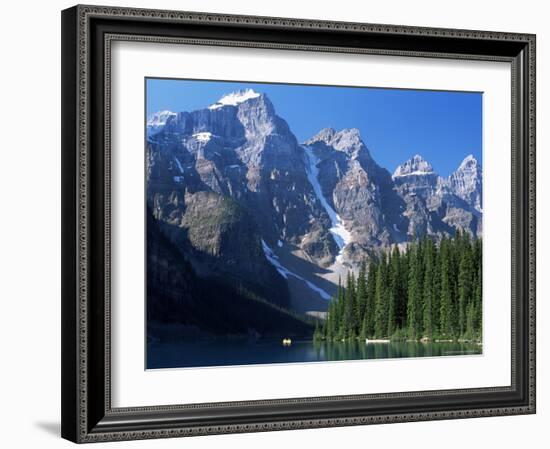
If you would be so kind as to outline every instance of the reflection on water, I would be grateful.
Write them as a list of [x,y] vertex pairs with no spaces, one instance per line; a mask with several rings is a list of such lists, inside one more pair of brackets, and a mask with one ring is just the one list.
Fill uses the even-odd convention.
[[482,354],[482,346],[470,343],[447,342],[435,343],[405,342],[375,343],[367,344],[363,342],[335,342],[293,341],[290,346],[283,345],[281,341],[254,341],[217,339],[209,341],[187,341],[149,342],[147,348],[147,369],[162,368],[196,367],[303,362],[359,360],[415,357],[449,356]]

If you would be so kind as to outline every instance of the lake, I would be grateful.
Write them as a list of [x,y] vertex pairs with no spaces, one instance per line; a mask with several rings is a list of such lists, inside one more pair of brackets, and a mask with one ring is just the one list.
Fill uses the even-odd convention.
[[338,361],[417,357],[452,356],[482,354],[482,346],[477,344],[452,342],[433,342],[427,343],[413,342],[370,343],[358,342],[314,342],[310,340],[295,341],[289,346],[283,346],[281,341],[263,340],[254,341],[217,339],[205,341],[189,341],[149,342],[147,346],[147,369],[222,366],[302,362]]

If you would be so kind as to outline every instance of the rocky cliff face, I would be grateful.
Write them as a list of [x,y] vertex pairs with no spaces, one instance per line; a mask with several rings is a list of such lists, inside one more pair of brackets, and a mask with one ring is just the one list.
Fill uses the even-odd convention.
[[304,143],[305,147],[311,150],[317,158],[318,178],[324,197],[338,214],[345,226],[352,234],[351,241],[344,250],[345,257],[352,260],[361,260],[369,250],[385,247],[394,242],[403,241],[406,237],[402,230],[404,222],[400,214],[403,204],[402,199],[396,194],[390,173],[373,160],[357,129],[345,129],[338,132],[329,128],[321,131],[315,136]]
[[[303,252],[304,256],[321,265],[333,259],[337,248],[328,231],[329,217],[317,203],[305,169],[303,151],[285,121],[276,115],[273,105],[265,95],[245,91],[228,95],[213,105],[201,110],[170,115],[162,128],[148,137],[147,168],[147,197],[154,217],[164,225],[163,229],[178,247],[190,254],[190,259],[199,273],[229,275],[244,280],[247,286],[273,284],[273,267],[265,256],[260,242],[263,238],[270,247],[277,247],[277,242],[282,242]],[[303,240],[305,235],[314,236],[314,242]]]
[[[285,120],[278,116],[272,103],[264,94],[247,90],[229,94],[202,110],[175,113],[166,111],[153,115],[148,122],[147,153],[147,202],[163,233],[185,254],[199,275],[228,277],[259,294],[263,286],[274,286],[273,291],[291,281],[318,299],[333,293],[338,271],[348,269],[375,252],[426,234],[437,239],[461,229],[474,235],[481,236],[481,166],[472,156],[467,157],[454,174],[445,179],[437,175],[430,164],[418,155],[398,167],[392,175],[374,161],[358,129],[324,129],[300,145]],[[268,294],[270,301],[284,306],[287,301]]]
[[177,115],[177,114],[171,111],[166,110],[160,111],[154,113],[148,118],[146,126],[147,136],[152,135],[161,130],[165,125],[168,119],[172,116]]
[[472,156],[472,155],[468,155],[463,161],[459,167],[448,179],[448,185],[453,192],[467,203],[475,208],[478,212],[482,212],[482,170],[478,161]]
[[[444,235],[452,235],[457,229],[468,232],[473,236],[481,235],[481,212],[476,209],[474,198],[481,198],[481,183],[478,195],[471,191],[467,194],[459,195],[454,186],[462,186],[464,177],[461,173],[464,161],[457,171],[445,180],[434,172],[432,166],[419,155],[415,155],[412,159],[407,161],[396,169],[393,175],[393,179],[398,193],[405,200],[406,207],[403,214],[408,220],[407,233],[409,237],[427,235],[440,238]],[[470,155],[467,159],[475,160]]]
[[393,175],[396,190],[406,203],[404,214],[408,220],[407,235],[412,236],[422,236],[426,234],[438,238],[444,235],[452,235],[457,229],[468,232],[472,235],[481,236],[481,211],[476,208],[476,200],[481,201],[481,183],[480,181],[478,193],[464,188],[464,181],[470,174],[464,174],[463,166],[471,164],[475,160],[472,156],[468,156],[456,172],[446,179],[440,177],[433,170],[432,166],[419,155],[415,155],[414,157],[397,168]]
[[[187,260],[186,254],[179,250],[161,229],[159,221],[154,219],[148,210],[147,221],[147,339],[187,339],[223,336],[274,337],[309,337],[313,330],[311,325],[293,314],[284,310],[288,305],[273,305],[261,298],[269,298],[269,292],[264,291],[261,297],[243,288],[241,282],[238,286],[230,279],[213,276],[197,276],[194,268]],[[285,298],[286,285],[282,285],[283,291],[271,291],[272,297]],[[166,327],[167,323],[177,327]],[[273,289],[276,282],[268,287]]]

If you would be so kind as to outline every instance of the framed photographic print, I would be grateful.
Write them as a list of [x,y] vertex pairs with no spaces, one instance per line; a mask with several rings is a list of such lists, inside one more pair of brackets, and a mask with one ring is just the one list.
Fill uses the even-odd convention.
[[75,443],[535,413],[535,35],[89,6],[76,6],[62,12],[62,225],[62,435]]

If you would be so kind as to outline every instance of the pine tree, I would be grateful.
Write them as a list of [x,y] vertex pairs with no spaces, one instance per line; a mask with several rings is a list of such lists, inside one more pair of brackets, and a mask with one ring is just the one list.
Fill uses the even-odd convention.
[[315,323],[315,328],[313,336],[313,340],[316,341],[318,341],[322,339],[321,328],[320,330],[319,322],[317,319]]
[[433,283],[434,269],[435,247],[431,240],[427,240],[425,244],[424,271],[423,296],[422,306],[423,318],[423,335],[430,340],[433,338],[433,328],[434,324],[433,315]]
[[474,339],[476,334],[475,329],[475,312],[474,301],[469,302],[467,307],[466,324],[466,328],[465,333],[463,337],[468,340]]
[[361,262],[356,284],[356,303],[355,318],[357,325],[358,329],[358,334],[361,334],[367,305],[367,287],[366,270],[366,266],[365,262]]
[[388,291],[387,284],[387,279],[386,258],[385,253],[382,253],[378,266],[376,278],[375,291],[376,304],[375,305],[375,326],[374,333],[376,337],[382,337],[386,335],[388,324],[387,320],[388,318],[388,306],[387,295]]
[[321,325],[317,322],[314,337],[330,341],[360,339],[375,337],[406,336],[410,339],[464,338],[481,340],[482,332],[482,244],[480,239],[473,239],[467,234],[458,232],[453,239],[444,237],[438,244],[426,237],[407,246],[407,250],[401,253],[396,245],[389,254],[381,252],[377,258],[370,258],[367,271],[366,263],[361,264],[357,277],[351,272],[347,274],[345,288],[340,281],[336,295],[329,305],[326,319]]
[[374,336],[375,328],[375,316],[376,294],[376,279],[378,270],[377,269],[377,261],[372,259],[369,265],[367,281],[367,298],[365,314],[366,324],[366,334],[368,338]]
[[461,337],[466,332],[467,310],[467,305],[473,300],[472,279],[472,263],[469,242],[465,241],[460,249],[461,255],[458,276],[458,332]]
[[449,250],[450,250],[448,241],[444,238],[441,243],[440,252],[441,250],[441,291],[440,314],[440,333],[447,338],[451,337],[453,334],[452,311],[452,297],[451,264]]
[[399,292],[396,303],[397,317],[396,316],[397,323],[397,327],[401,329],[405,329],[407,324],[407,312],[409,272],[409,248],[408,246],[406,252],[399,257]]
[[333,322],[333,340],[340,340],[344,337],[343,332],[344,329],[342,325],[342,319],[344,304],[344,288],[342,285],[341,278],[339,281],[336,301],[334,305]]
[[441,261],[440,248],[436,246],[434,254],[432,277],[432,293],[431,297],[432,301],[432,326],[433,338],[435,339],[439,336],[440,328],[440,318],[441,296]]
[[327,334],[328,320],[329,319],[324,319],[326,320],[323,320],[322,324],[320,327],[320,339],[326,339]]
[[[482,306],[482,270],[481,263],[477,264],[479,266],[476,278],[475,290],[474,295],[474,307],[474,321],[473,328],[474,326],[475,337],[481,341],[482,337],[482,323],[483,319]],[[480,262],[481,262],[481,253],[479,253]]]
[[356,324],[355,319],[355,278],[353,272],[349,272],[348,274],[346,287],[345,292],[344,323],[344,339],[353,338],[355,335]]
[[351,326],[351,330],[353,333],[354,339],[358,335],[360,328],[360,320],[358,314],[358,308],[359,308],[357,296],[357,282],[355,274],[352,271],[351,276],[351,301],[350,308],[351,306],[350,313],[351,317],[350,322]]
[[408,301],[407,306],[407,334],[409,339],[417,339],[420,335],[422,330],[421,323],[422,282],[421,280],[422,274],[422,249],[420,243],[414,243],[411,247],[411,253],[409,265]]
[[362,321],[361,329],[359,335],[360,342],[361,341],[365,341],[368,336],[367,330],[368,324],[368,322],[366,314],[365,314]]
[[459,320],[460,316],[459,312],[458,293],[458,276],[460,260],[460,249],[462,246],[462,233],[457,228],[454,239],[449,240],[450,252],[450,262],[449,281],[451,292],[451,307],[450,318],[452,333],[452,338],[456,338],[459,331]]
[[[339,293],[338,292],[337,296],[332,299],[329,304],[326,320],[326,330],[325,337],[327,341],[332,341],[336,338],[338,330],[337,327],[337,305]],[[340,291],[340,284],[339,282],[338,291]]]
[[400,279],[400,275],[399,271],[400,267],[400,253],[398,248],[396,245],[392,251],[388,264],[388,279],[389,289],[387,297],[388,297],[388,324],[387,335],[391,337],[396,330],[397,326],[398,303]]

